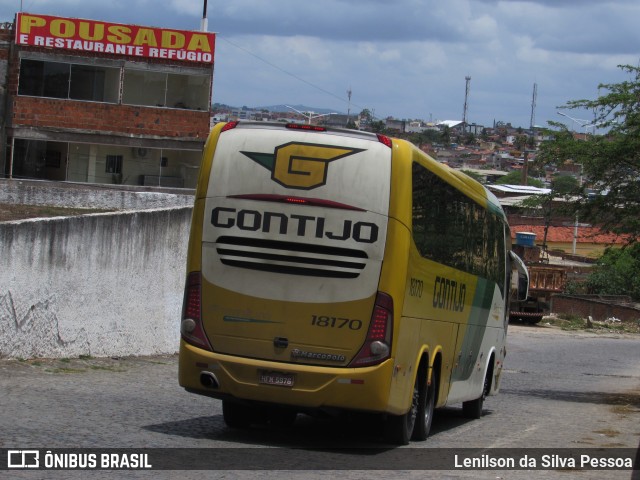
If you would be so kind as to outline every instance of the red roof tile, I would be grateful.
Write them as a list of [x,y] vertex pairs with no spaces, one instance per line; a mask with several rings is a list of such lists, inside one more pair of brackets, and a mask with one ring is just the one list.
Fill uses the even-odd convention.
[[[620,245],[626,243],[626,238],[617,235],[602,233],[597,227],[578,227],[578,228],[577,243],[593,243],[607,245],[616,244]],[[574,226],[550,226],[547,235],[547,242],[552,243],[570,243],[574,241]],[[544,237],[544,226],[534,225],[516,225],[511,227],[511,236],[515,239],[516,233],[524,232],[536,234],[536,243],[541,243]]]

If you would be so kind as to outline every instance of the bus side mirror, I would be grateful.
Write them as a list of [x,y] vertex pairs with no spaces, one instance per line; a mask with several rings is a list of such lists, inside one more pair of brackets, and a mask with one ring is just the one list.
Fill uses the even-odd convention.
[[516,300],[523,301],[527,299],[529,287],[529,275],[526,266],[519,256],[512,251],[509,251],[510,255],[512,274],[512,290]]

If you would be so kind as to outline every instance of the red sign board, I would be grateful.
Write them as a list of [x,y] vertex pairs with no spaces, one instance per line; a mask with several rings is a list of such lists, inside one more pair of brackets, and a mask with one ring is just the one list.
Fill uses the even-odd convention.
[[214,64],[215,33],[156,28],[119,24],[88,20],[22,13],[17,13],[15,44],[78,51],[174,60],[181,61]]

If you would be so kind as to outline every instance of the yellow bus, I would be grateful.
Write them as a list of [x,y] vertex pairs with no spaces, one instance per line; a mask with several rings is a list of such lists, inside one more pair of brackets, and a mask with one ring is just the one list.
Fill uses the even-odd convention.
[[371,412],[381,417],[385,441],[400,444],[427,439],[435,408],[461,403],[466,416],[480,417],[485,396],[497,394],[504,360],[510,293],[527,294],[526,268],[510,252],[510,236],[505,216],[496,198],[476,181],[433,160],[409,142],[360,131],[293,124],[231,122],[214,126],[206,143],[198,181],[189,242],[179,358],[179,384],[188,391],[221,399],[224,420],[229,427],[245,427],[256,421],[290,425],[299,413],[352,411]]

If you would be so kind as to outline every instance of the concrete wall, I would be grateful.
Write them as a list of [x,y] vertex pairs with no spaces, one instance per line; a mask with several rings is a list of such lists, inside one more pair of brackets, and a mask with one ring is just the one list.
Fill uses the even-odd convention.
[[610,318],[616,318],[623,321],[632,322],[640,322],[640,305],[631,303],[630,297],[624,298],[617,296],[577,295],[571,295],[561,294],[551,296],[551,312],[563,314],[578,315],[584,318],[591,316],[594,320],[603,321]]
[[126,210],[131,209],[142,209],[161,208],[179,206],[192,206],[194,199],[192,190],[182,189],[165,189],[108,185],[95,185],[91,184],[29,180],[0,179],[0,203],[38,205],[52,205],[64,207],[73,207]]
[[179,338],[179,319],[181,311],[191,206],[179,206],[162,209],[28,220],[0,223],[0,357],[30,358],[34,357],[115,356],[162,354],[177,352]]

